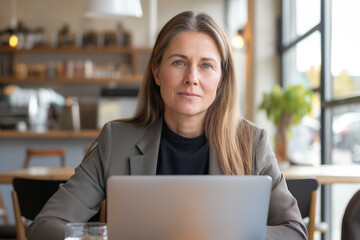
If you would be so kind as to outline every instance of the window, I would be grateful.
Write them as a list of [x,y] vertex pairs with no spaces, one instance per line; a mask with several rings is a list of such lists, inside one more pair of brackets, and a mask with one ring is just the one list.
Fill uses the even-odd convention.
[[[282,86],[301,84],[314,91],[313,112],[303,119],[300,125],[293,128],[293,136],[289,141],[289,155],[294,162],[301,164],[360,164],[360,70],[357,58],[360,58],[360,34],[357,30],[356,23],[360,22],[358,11],[360,4],[359,0],[282,0],[282,36],[281,40],[282,72]],[[322,218],[330,224],[330,231],[321,238],[329,240],[340,240],[342,216],[348,201],[360,186],[347,184],[323,187],[321,192],[322,204]]]
[[360,70],[359,66],[360,50],[360,32],[356,30],[356,23],[360,22],[360,16],[358,12],[360,8],[360,1],[356,0],[349,0],[345,1],[337,0],[332,1],[332,8],[331,17],[332,21],[331,30],[331,65],[332,87],[332,99],[340,99],[353,96],[360,96]]
[[[283,10],[282,30],[283,28],[282,47],[282,81],[284,86],[301,84],[310,89],[319,89],[320,85],[321,47],[320,18],[320,0],[299,0],[295,1],[291,0],[284,0],[282,8]],[[292,161],[299,164],[320,164],[320,139],[319,135],[320,125],[320,96],[317,92],[314,97],[313,109],[312,113],[304,118],[300,124],[292,128],[293,137],[289,141],[288,154]],[[310,12],[305,9],[311,9]]]

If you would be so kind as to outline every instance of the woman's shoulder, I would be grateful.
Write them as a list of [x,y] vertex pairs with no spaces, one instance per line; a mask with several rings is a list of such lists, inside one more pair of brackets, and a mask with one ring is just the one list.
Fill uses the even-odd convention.
[[123,141],[127,139],[132,141],[141,139],[144,135],[148,133],[155,134],[161,130],[161,120],[156,121],[153,125],[149,126],[145,126],[128,120],[115,120],[109,122],[104,125],[102,129],[98,138],[100,140],[110,140],[114,141],[119,140]]
[[277,163],[276,162],[276,158],[271,146],[270,142],[268,138],[268,135],[266,130],[247,120],[246,120],[249,127],[251,127],[253,136],[252,143],[253,149],[252,147],[253,167],[253,173],[257,175],[258,174],[269,175],[273,177],[278,176],[278,173],[274,167]]
[[245,119],[242,119],[241,121],[241,125],[246,128],[249,129],[252,134],[253,143],[255,143],[259,141],[259,140],[267,137],[267,134],[265,129],[261,128],[254,123],[249,120]]
[[114,121],[107,122],[103,127],[101,131],[100,136],[102,135],[113,136],[113,137],[120,136],[124,137],[125,136],[136,136],[143,135],[140,133],[146,133],[144,132],[148,131],[149,127],[139,125],[139,124],[124,120],[112,120]]
[[110,121],[105,124],[104,125],[103,129],[109,128],[113,130],[127,130],[125,129],[138,130],[144,129],[146,128],[140,125],[127,120],[112,120],[114,121]]

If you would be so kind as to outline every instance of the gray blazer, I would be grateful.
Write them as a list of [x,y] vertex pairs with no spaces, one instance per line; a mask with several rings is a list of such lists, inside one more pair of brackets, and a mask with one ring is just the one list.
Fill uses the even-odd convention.
[[[140,127],[132,123],[118,122],[110,122],[105,125],[99,136],[97,145],[75,170],[75,174],[64,184],[58,190],[48,202],[30,226],[27,233],[29,240],[41,240],[64,239],[65,226],[66,222],[85,222],[98,211],[102,200],[106,197],[106,180],[113,175],[155,175],[156,172],[162,125],[162,118],[149,128]],[[288,240],[307,239],[307,230],[302,220],[295,200],[288,191],[284,178],[278,167],[275,156],[269,144],[265,131],[254,126],[253,157],[253,175],[268,175],[272,177],[272,188],[266,239],[281,239]],[[217,153],[214,147],[210,145],[209,149],[209,175],[222,175],[219,163]]]

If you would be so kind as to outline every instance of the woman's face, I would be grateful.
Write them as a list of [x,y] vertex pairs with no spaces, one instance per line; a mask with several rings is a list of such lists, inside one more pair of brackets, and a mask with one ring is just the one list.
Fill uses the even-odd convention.
[[220,82],[222,74],[221,67],[221,60],[219,51],[215,42],[211,37],[204,33],[194,32],[183,32],[176,35],[170,42],[168,47],[164,53],[160,65],[153,65],[152,68],[156,83],[160,88],[161,95],[164,102],[164,115],[174,119],[181,116],[198,116],[203,119],[209,107],[213,102],[216,96],[216,92]]

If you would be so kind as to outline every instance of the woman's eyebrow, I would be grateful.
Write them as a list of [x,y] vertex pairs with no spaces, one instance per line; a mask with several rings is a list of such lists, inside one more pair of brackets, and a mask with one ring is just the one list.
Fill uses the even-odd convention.
[[176,53],[171,55],[167,58],[169,59],[174,57],[178,57],[186,59],[187,59],[189,58],[185,55],[181,54],[179,54]]
[[[185,55],[181,54],[178,54],[176,53],[171,55],[167,58],[170,59],[174,57],[179,57],[184,59],[188,59],[189,58]],[[216,59],[209,57],[204,57],[200,59],[203,61],[212,61],[217,63],[219,61],[216,61]]]
[[216,63],[219,62],[215,59],[210,57],[204,57],[206,58],[201,58],[202,61],[212,61]]

